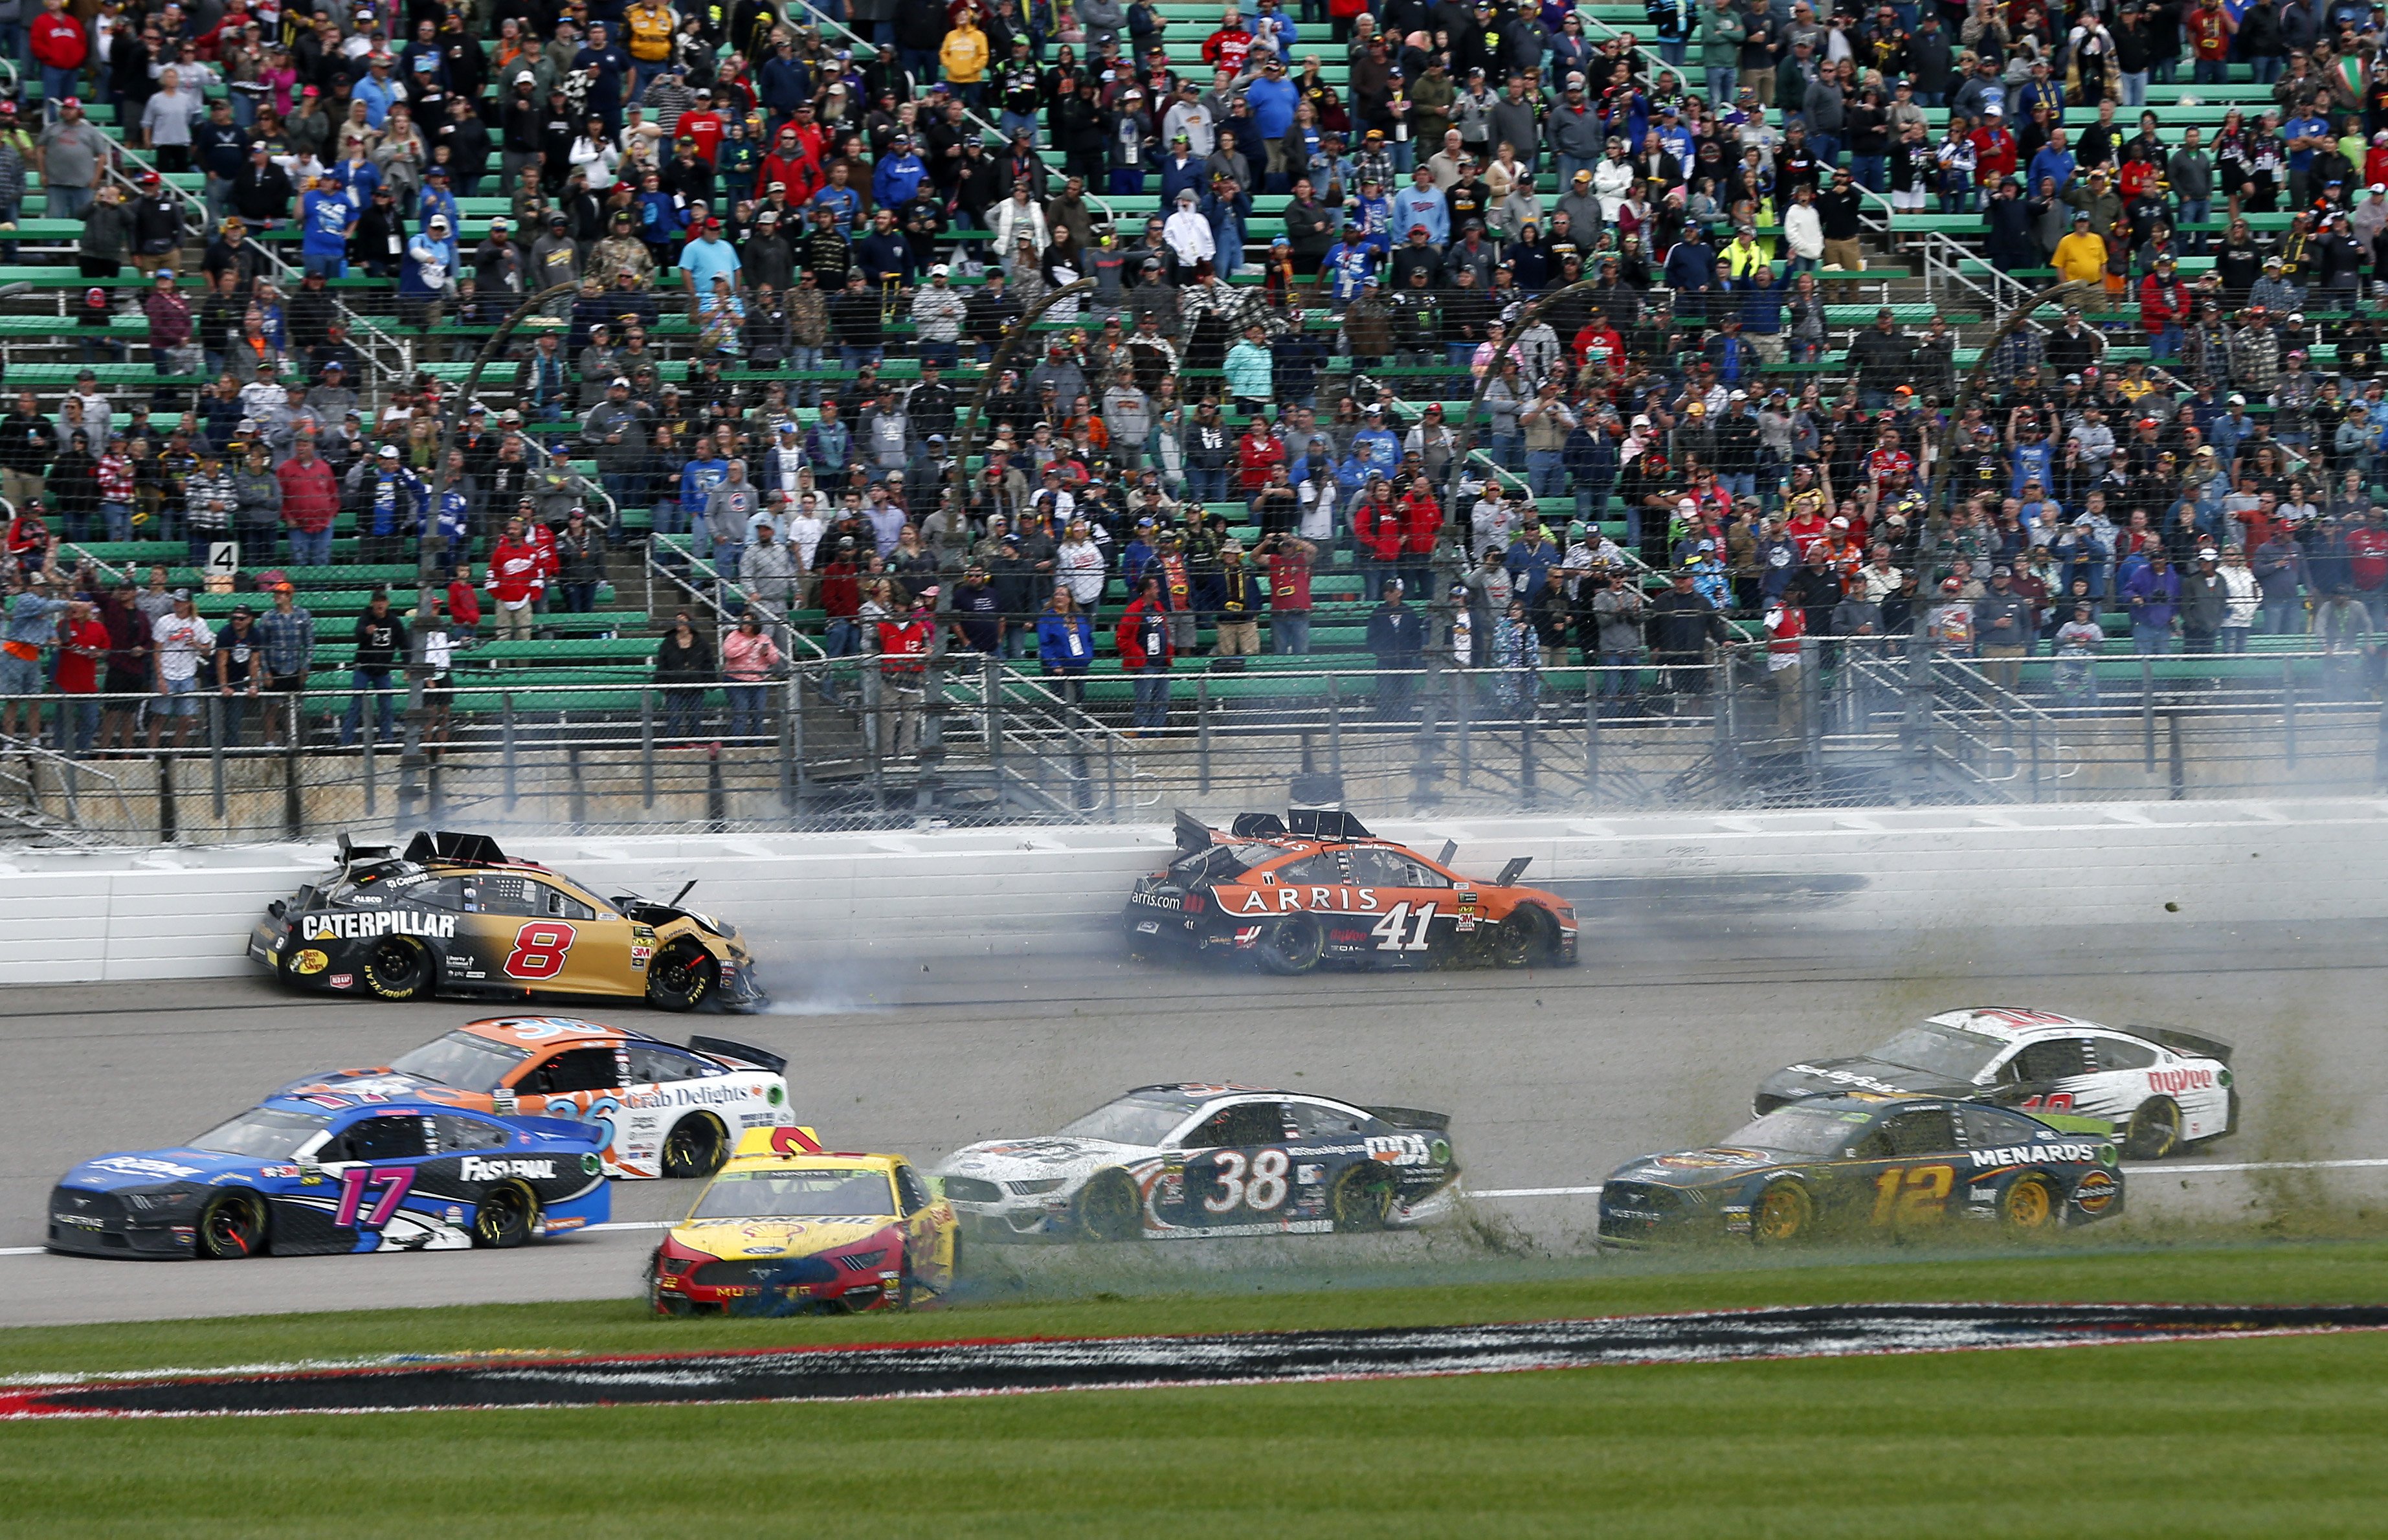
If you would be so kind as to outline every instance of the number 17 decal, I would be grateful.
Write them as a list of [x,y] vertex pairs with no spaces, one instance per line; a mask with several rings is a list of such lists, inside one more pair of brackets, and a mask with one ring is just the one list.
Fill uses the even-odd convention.
[[[414,1167],[373,1168],[358,1165],[341,1173],[341,1197],[335,1219],[336,1228],[384,1228],[415,1179]],[[360,1220],[359,1214],[364,1195],[369,1189],[381,1189],[383,1193],[369,1214]]]

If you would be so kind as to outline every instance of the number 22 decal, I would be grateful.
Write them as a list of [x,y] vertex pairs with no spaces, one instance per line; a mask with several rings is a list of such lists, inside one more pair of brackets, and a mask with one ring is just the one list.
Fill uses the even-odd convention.
[[504,961],[503,970],[511,977],[527,979],[550,979],[562,972],[569,950],[578,935],[573,926],[560,922],[534,921],[519,928],[513,949]]
[[1946,1200],[1953,1183],[1953,1168],[1947,1165],[1925,1165],[1904,1169],[1895,1167],[1884,1170],[1876,1178],[1876,1196],[1871,1221],[1874,1226],[1928,1224],[1942,1218]]
[[1370,934],[1378,938],[1378,950],[1424,950],[1428,948],[1429,929],[1437,912],[1437,906],[1430,901],[1418,907],[1415,923],[1405,939],[1403,931],[1410,925],[1410,903],[1399,903],[1371,929]]
[[[340,1174],[341,1195],[335,1219],[335,1227],[377,1229],[385,1227],[413,1183],[416,1172],[413,1167],[374,1168],[357,1165]],[[359,1214],[364,1195],[369,1189],[380,1189],[383,1194],[368,1215],[360,1220]]]
[[1248,1164],[1240,1152],[1222,1150],[1213,1156],[1216,1165],[1214,1176],[1221,1189],[1219,1195],[1204,1199],[1203,1205],[1210,1214],[1225,1215],[1241,1205],[1258,1212],[1271,1212],[1282,1204],[1288,1193],[1289,1155],[1284,1150],[1269,1149],[1262,1151]]

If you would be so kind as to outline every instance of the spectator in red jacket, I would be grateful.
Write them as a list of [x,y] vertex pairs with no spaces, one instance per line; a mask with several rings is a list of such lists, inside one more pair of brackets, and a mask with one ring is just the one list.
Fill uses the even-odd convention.
[[2147,334],[2151,359],[2168,359],[2177,355],[2183,342],[2183,331],[2192,302],[2191,289],[2178,279],[2172,257],[2158,256],[2153,270],[2140,284],[2140,324]]
[[497,635],[502,639],[519,637],[527,639],[532,634],[536,602],[545,593],[546,561],[536,543],[527,535],[524,520],[518,516],[509,519],[504,534],[489,557],[485,586],[496,599]]
[[1386,580],[1399,578],[1407,526],[1403,511],[1391,500],[1389,487],[1380,475],[1372,474],[1361,501],[1352,511],[1352,522],[1362,554],[1366,600],[1380,601]]
[[340,509],[340,491],[337,477],[328,462],[317,458],[313,436],[301,434],[296,440],[294,456],[275,468],[282,493],[282,515],[291,549],[291,561],[295,566],[324,566],[331,565],[332,529]]
[[1132,735],[1166,727],[1170,692],[1169,669],[1175,655],[1170,633],[1169,605],[1161,576],[1147,576],[1137,598],[1129,605],[1119,624],[1115,640],[1123,668],[1133,676],[1135,697]]
[[1250,420],[1238,446],[1238,460],[1239,494],[1248,501],[1256,497],[1269,482],[1271,470],[1287,463],[1285,448],[1268,430],[1263,419],[1256,416]]
[[469,636],[476,630],[482,615],[482,609],[468,563],[459,563],[447,591],[447,602],[451,634]]
[[67,9],[66,0],[44,0],[44,13],[34,20],[30,30],[30,52],[42,68],[44,98],[55,115],[57,105],[80,95],[79,77],[90,51],[83,23]]
[[885,683],[886,704],[893,708],[885,752],[902,758],[919,754],[925,693],[925,665],[934,645],[935,627],[934,605],[941,590],[932,583],[915,594],[910,613],[900,619],[891,616],[878,622],[876,642]]
[[1404,528],[1404,581],[1406,592],[1430,593],[1430,560],[1445,522],[1443,507],[1430,482],[1422,475],[1413,481],[1402,503]]

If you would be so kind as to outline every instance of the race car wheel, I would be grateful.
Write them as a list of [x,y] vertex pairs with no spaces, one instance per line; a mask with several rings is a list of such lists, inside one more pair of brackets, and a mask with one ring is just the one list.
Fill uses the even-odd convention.
[[1556,954],[1558,936],[1556,922],[1542,909],[1522,905],[1502,923],[1494,934],[1494,959],[1497,966],[1515,969],[1547,962]]
[[1297,914],[1277,923],[1264,933],[1256,948],[1262,966],[1274,974],[1291,976],[1305,974],[1315,970],[1323,959],[1325,950],[1325,932],[1318,920],[1307,914]]
[[2123,1154],[2136,1160],[2157,1160],[2175,1152],[2180,1146],[2181,1116],[2177,1103],[2160,1096],[2141,1104],[2130,1118],[2123,1142]]
[[1099,1173],[1089,1181],[1079,1196],[1075,1218],[1077,1231],[1086,1239],[1104,1242],[1134,1241],[1141,1236],[1141,1200],[1133,1179],[1124,1170],[1114,1169]]
[[718,964],[700,943],[684,936],[665,948],[650,963],[646,990],[647,999],[657,1008],[676,1012],[692,1010],[710,995],[718,977]]
[[1808,1239],[1814,1226],[1814,1206],[1812,1198],[1805,1187],[1795,1181],[1782,1181],[1765,1190],[1752,1216],[1751,1230],[1753,1241],[1759,1245],[1785,1245]]
[[261,1203],[253,1194],[227,1190],[211,1201],[203,1210],[196,1228],[196,1248],[198,1255],[210,1259],[232,1260],[264,1254],[267,1248],[266,1221]]
[[1336,1230],[1371,1231],[1385,1228],[1396,1195],[1397,1182],[1391,1170],[1379,1162],[1370,1161],[1350,1167],[1340,1177],[1329,1193],[1329,1217]]
[[525,1245],[532,1236],[539,1214],[538,1201],[527,1188],[517,1182],[505,1182],[486,1190],[478,1202],[473,1227],[474,1245],[490,1249],[508,1249]]
[[674,1125],[663,1146],[662,1171],[666,1178],[681,1179],[706,1177],[718,1171],[725,1161],[729,1145],[724,1126],[709,1114],[696,1114]]
[[364,963],[361,974],[369,990],[379,999],[399,1003],[427,998],[433,993],[434,969],[430,954],[421,942],[409,936],[392,935],[379,938]]
[[1999,1205],[2001,1223],[2010,1234],[2035,1235],[2055,1230],[2061,1222],[2062,1211],[2054,1188],[2046,1177],[2027,1172],[2010,1184]]

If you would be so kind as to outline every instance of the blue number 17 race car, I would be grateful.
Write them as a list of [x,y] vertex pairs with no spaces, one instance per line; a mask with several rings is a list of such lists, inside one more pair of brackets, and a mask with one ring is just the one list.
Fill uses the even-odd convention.
[[48,1250],[97,1256],[232,1259],[260,1255],[511,1247],[603,1222],[610,1216],[610,1192],[601,1165],[604,1134],[593,1125],[542,1117],[495,1118],[428,1101],[316,1092],[273,1097],[179,1147],[100,1156],[73,1167],[53,1190],[47,1230]]

